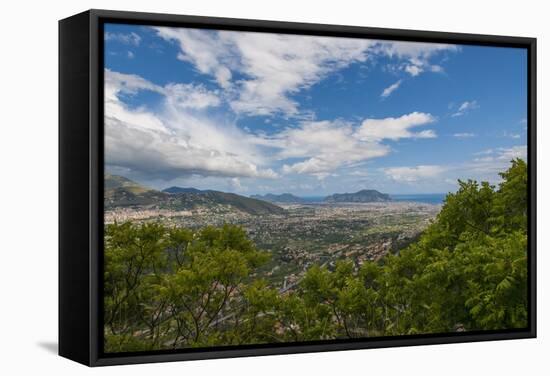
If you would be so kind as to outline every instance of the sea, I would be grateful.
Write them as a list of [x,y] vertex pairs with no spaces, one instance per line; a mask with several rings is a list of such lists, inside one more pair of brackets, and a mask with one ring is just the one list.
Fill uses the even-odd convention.
[[390,194],[391,199],[395,201],[400,201],[415,202],[433,204],[442,204],[446,196],[445,193],[436,193],[432,194]]

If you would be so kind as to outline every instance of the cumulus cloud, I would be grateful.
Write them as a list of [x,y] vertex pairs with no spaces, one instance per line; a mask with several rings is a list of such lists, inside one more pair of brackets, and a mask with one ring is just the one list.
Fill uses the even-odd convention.
[[277,142],[281,150],[278,155],[279,159],[296,158],[303,158],[303,160],[290,164],[284,164],[283,173],[311,174],[324,179],[340,167],[345,167],[374,158],[385,156],[390,152],[390,148],[383,144],[383,140],[397,140],[403,138],[431,138],[436,137],[434,130],[423,130],[419,132],[414,132],[409,129],[436,121],[431,114],[414,112],[397,118],[367,119],[357,126],[347,122],[339,121],[328,121],[302,122],[299,127],[287,129],[277,135]]
[[397,167],[387,168],[383,170],[386,175],[392,179],[399,182],[412,183],[422,180],[438,177],[441,174],[446,170],[444,167],[436,165],[417,165],[419,166],[405,167]]
[[[282,161],[281,172],[285,174],[307,174],[322,179],[334,174],[337,169],[386,155],[390,152],[390,148],[381,141],[388,139],[436,137],[432,130],[414,132],[409,129],[433,122],[434,118],[429,114],[416,112],[396,118],[376,119],[367,119],[359,125],[340,120],[328,121],[302,121],[293,127],[289,127],[270,135],[248,132],[225,120],[204,112],[210,108],[214,108],[221,103],[216,92],[207,90],[203,85],[177,84],[157,85],[141,77],[105,70],[105,111],[107,163],[112,166],[124,167],[136,172],[142,172],[159,179],[172,179],[188,175],[268,178],[275,178],[279,175],[271,167],[276,161]],[[144,107],[130,108],[121,100],[120,95],[134,95],[143,90],[160,94],[161,104],[156,111]]]
[[424,130],[420,132],[414,132],[410,129],[420,126],[426,125],[434,122],[435,118],[430,113],[414,112],[397,118],[391,117],[380,119],[367,119],[363,121],[358,132],[358,137],[364,140],[376,141],[384,139],[397,140],[404,138],[432,138],[436,137],[436,133],[432,130]]
[[[216,105],[213,94],[200,86],[187,85],[183,87],[169,84],[164,87],[154,84],[136,75],[127,75],[105,70],[105,144],[107,164],[126,168],[137,174],[142,173],[154,178],[169,179],[195,174],[205,176],[249,177],[274,178],[278,175],[271,169],[262,167],[263,160],[253,139],[233,124],[213,121],[199,111],[211,105]],[[162,108],[156,112],[146,108],[130,108],[119,99],[121,94],[133,95],[141,90],[154,91],[162,96]]]
[[136,46],[140,46],[139,45],[141,41],[141,37],[138,34],[134,32],[128,33],[121,33],[105,32],[104,35],[104,39],[107,41],[114,41],[119,42],[125,44]]
[[477,102],[478,101],[472,100],[474,101],[466,101],[461,104],[456,112],[455,112],[450,116],[455,117],[462,116],[471,111],[472,110],[477,109],[480,107]]
[[384,89],[381,95],[382,98],[386,98],[390,96],[393,92],[399,88],[402,82],[402,80],[398,80],[398,81]]
[[430,58],[439,51],[448,50],[456,50],[455,46],[439,44],[382,41],[359,39],[239,32],[157,27],[156,32],[163,39],[177,43],[180,49],[178,59],[191,63],[200,72],[211,76],[226,92],[231,107],[235,112],[250,115],[271,115],[277,113],[295,117],[300,111],[298,103],[292,99],[292,95],[312,86],[326,77],[330,73],[344,68],[354,63],[363,63],[370,59],[380,55],[394,57],[405,62],[419,73],[424,70],[442,70],[439,66],[430,64]]
[[277,155],[279,159],[302,158],[302,161],[291,164],[284,164],[283,173],[311,174],[323,179],[336,169],[342,166],[346,166],[356,162],[386,155],[389,151],[388,147],[375,142],[365,141],[357,137],[356,131],[351,124],[340,121],[320,121],[316,122],[303,122],[299,127],[287,129],[280,133],[277,137],[281,150]]

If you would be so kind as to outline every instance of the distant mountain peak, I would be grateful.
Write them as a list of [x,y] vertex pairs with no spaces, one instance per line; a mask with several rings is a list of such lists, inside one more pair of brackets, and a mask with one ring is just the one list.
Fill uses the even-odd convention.
[[327,202],[357,202],[361,203],[376,202],[384,202],[391,201],[391,197],[387,194],[382,193],[376,190],[368,189],[364,189],[354,193],[350,193],[334,194],[326,197],[324,201]]

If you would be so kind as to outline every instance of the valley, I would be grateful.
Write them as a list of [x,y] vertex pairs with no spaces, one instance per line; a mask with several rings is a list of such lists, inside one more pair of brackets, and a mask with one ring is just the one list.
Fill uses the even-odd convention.
[[[396,253],[417,238],[422,231],[439,212],[442,205],[402,201],[380,200],[381,195],[377,195],[374,202],[341,202],[333,199],[325,201],[309,203],[268,202],[228,193],[185,189],[171,193],[134,188],[134,191],[142,192],[134,197],[132,205],[126,197],[122,202],[110,201],[105,207],[105,223],[130,221],[140,223],[161,222],[165,225],[193,229],[200,229],[206,226],[221,226],[231,224],[242,226],[258,248],[270,252],[272,256],[270,262],[260,268],[251,278],[262,277],[269,281],[270,285],[282,289],[295,285],[312,265],[322,265],[332,269],[338,260],[351,260],[358,269],[365,261],[376,261],[389,253]],[[147,203],[143,196],[143,192],[156,198],[154,202]],[[125,197],[126,187],[118,187],[117,197]],[[115,197],[108,192],[105,197]]]

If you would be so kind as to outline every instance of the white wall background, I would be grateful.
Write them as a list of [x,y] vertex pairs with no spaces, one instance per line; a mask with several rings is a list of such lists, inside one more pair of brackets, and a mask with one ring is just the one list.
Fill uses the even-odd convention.
[[[36,374],[69,375],[93,374],[114,375],[173,375],[354,375],[358,374],[413,375],[493,375],[544,374],[550,370],[550,330],[548,293],[550,289],[550,258],[546,252],[550,243],[547,234],[550,225],[549,210],[550,133],[547,123],[550,30],[545,2],[538,0],[485,2],[478,0],[443,1],[411,0],[364,1],[352,0],[313,1],[283,0],[260,1],[230,0],[191,0],[183,1],[105,0],[70,2],[36,2],[18,0],[4,2],[0,24],[1,51],[0,88],[1,101],[0,144],[0,326],[0,375]],[[539,339],[524,340],[295,355],[89,369],[55,355],[57,334],[57,20],[87,9],[97,8],[289,21],[525,36],[538,37],[539,199],[538,295]]]

